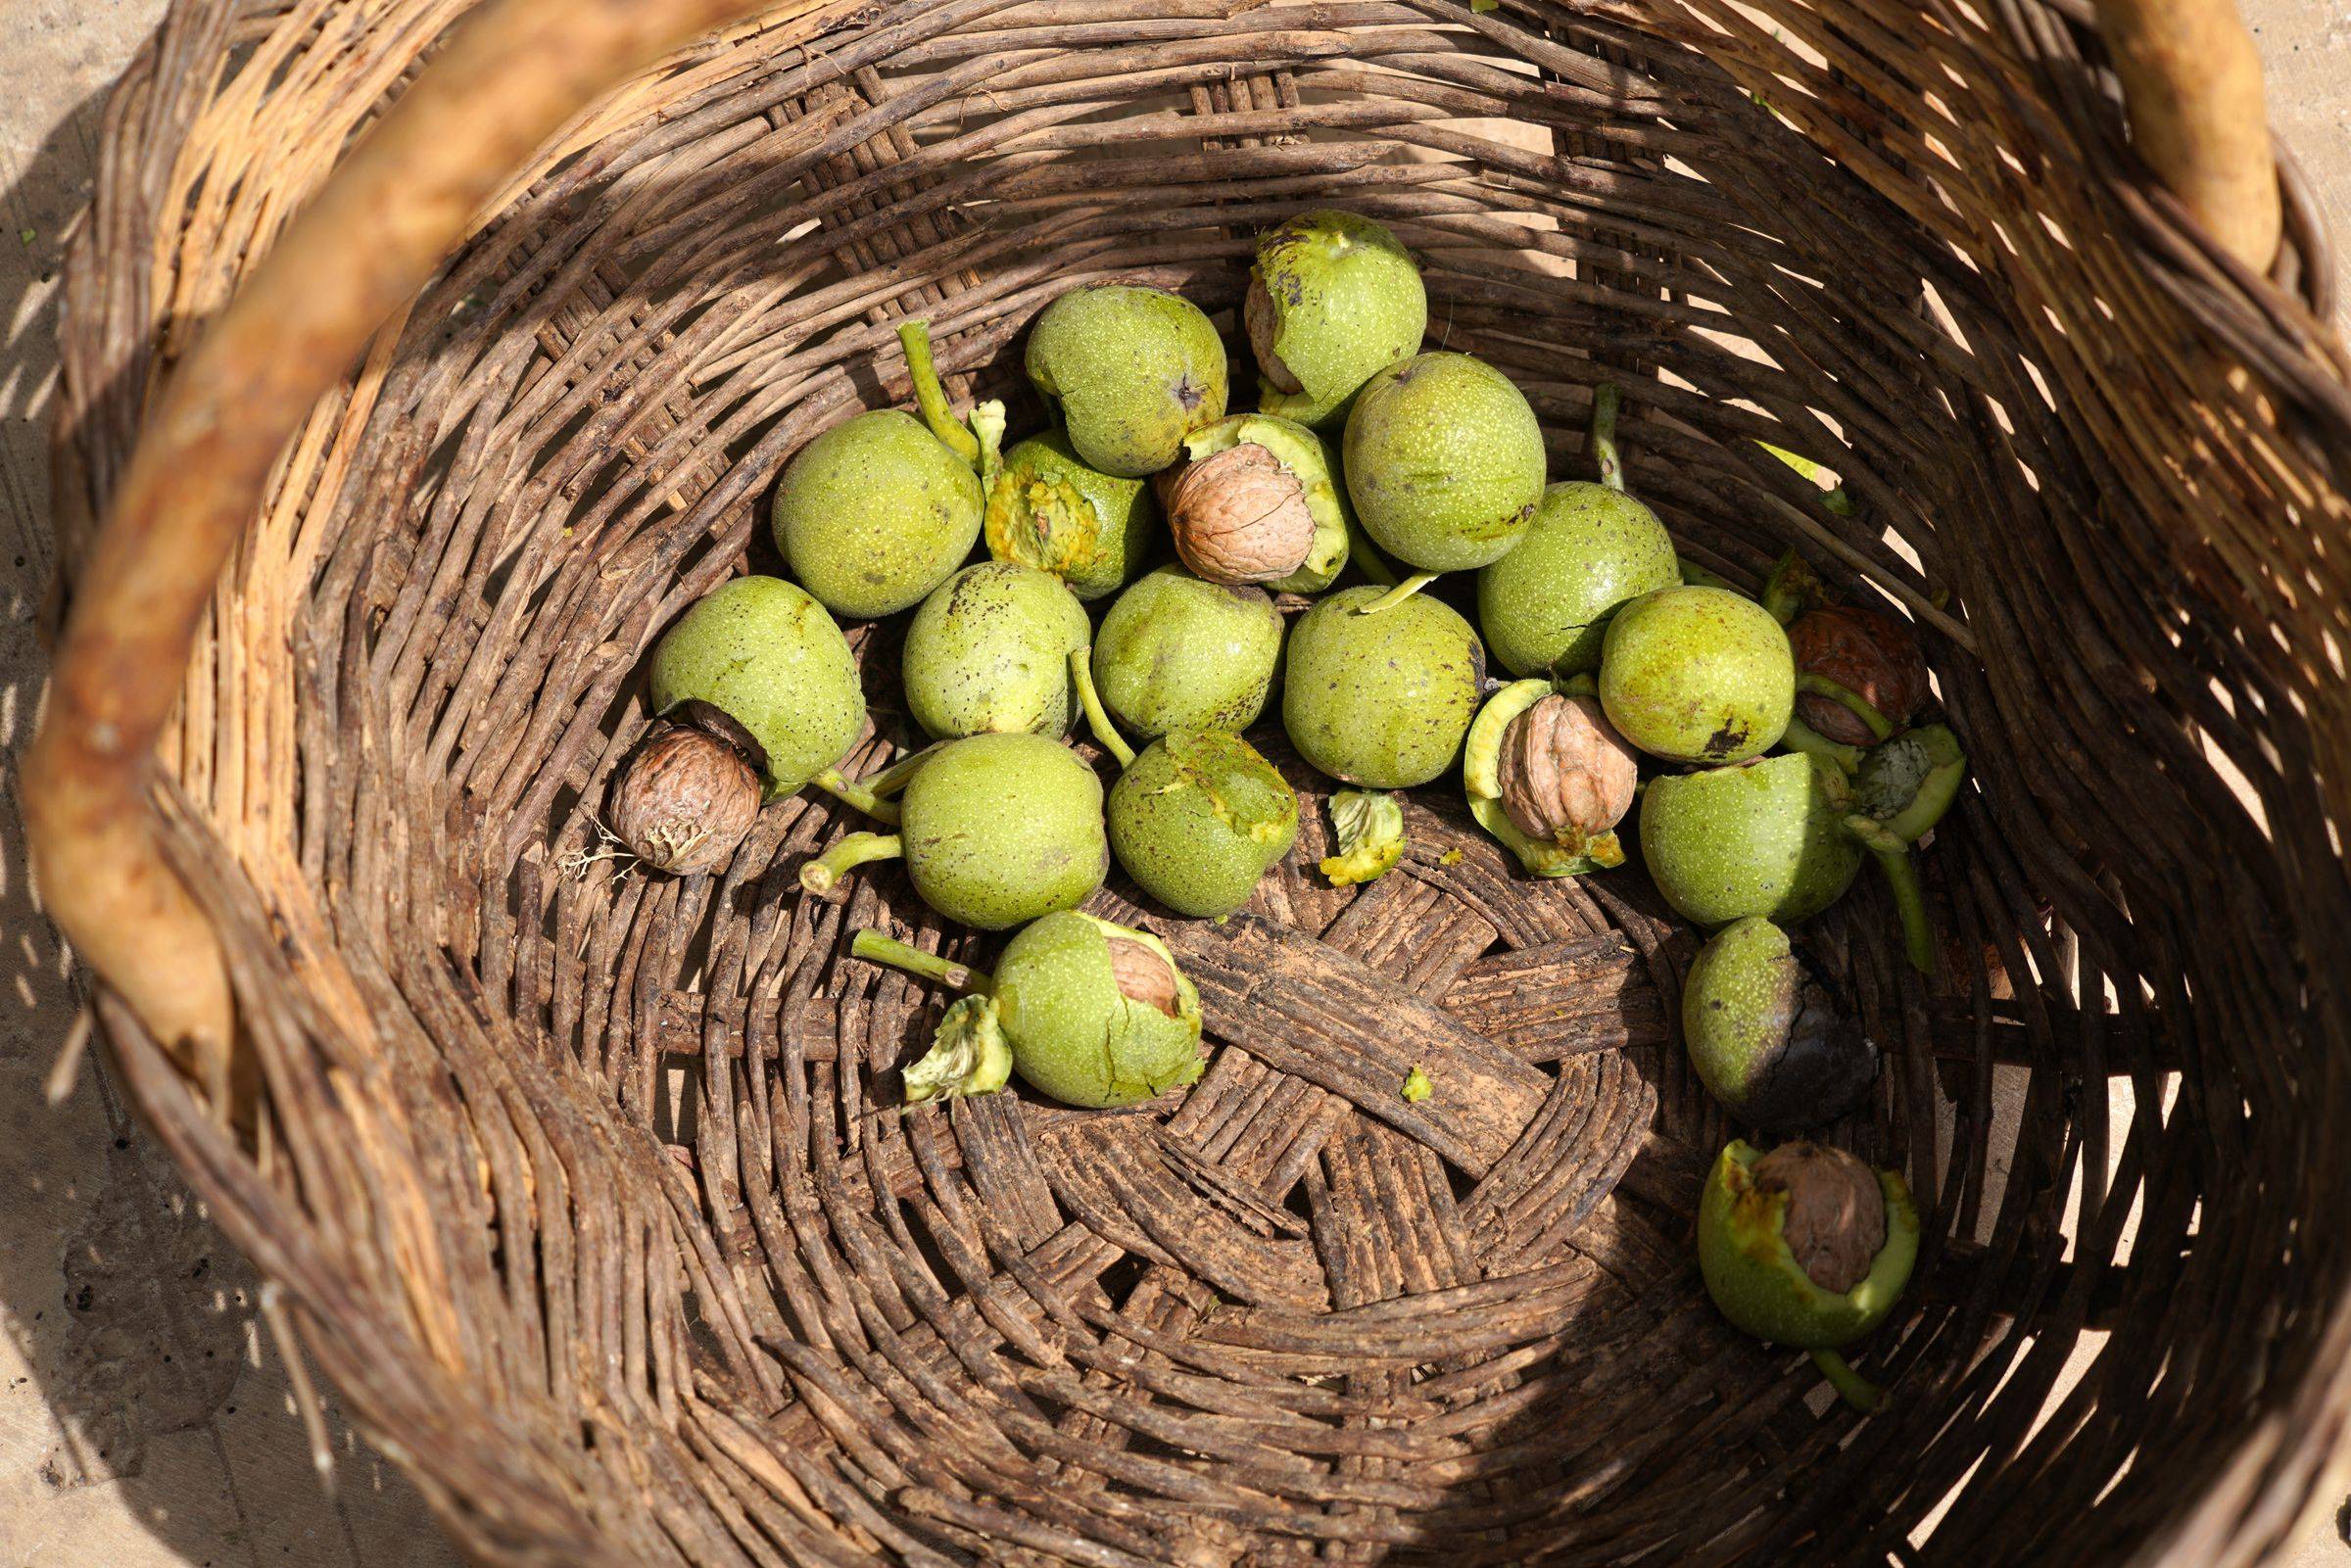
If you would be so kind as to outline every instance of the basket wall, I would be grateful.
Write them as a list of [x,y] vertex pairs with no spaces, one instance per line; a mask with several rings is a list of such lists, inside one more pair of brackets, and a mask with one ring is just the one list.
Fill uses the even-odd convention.
[[[958,1560],[1227,1563],[1443,1555],[1471,1562],[2256,1562],[2323,1488],[2344,1415],[2351,1068],[2346,491],[2351,417],[2322,239],[2298,203],[2274,287],[2209,254],[2128,160],[2093,41],[2069,7],[1756,4],[1246,4],[1236,0],[840,3],[706,43],[589,113],[510,192],[298,441],[219,594],[169,753],[177,850],[220,926],[267,1099],[258,1135],[219,1130],[119,1007],[101,1010],[138,1102],[288,1303],[298,1335],[469,1550],[502,1563]],[[1704,1306],[1687,1244],[1698,1175],[1727,1132],[1666,1040],[1689,939],[1631,876],[1534,886],[1427,790],[1406,867],[1361,892],[1321,885],[1317,833],[1229,927],[1168,927],[1208,999],[1219,1057],[1179,1106],[1084,1117],[1007,1097],[898,1117],[895,1078],[936,999],[840,956],[848,927],[879,923],[967,950],[888,876],[829,906],[792,892],[798,861],[851,825],[821,798],[772,808],[722,877],[648,882],[597,858],[602,791],[644,728],[642,654],[692,598],[768,553],[762,507],[796,445],[855,404],[906,399],[890,329],[926,313],[963,392],[1017,394],[1019,334],[1060,288],[1111,276],[1180,287],[1231,326],[1254,230],[1320,203],[1375,213],[1425,260],[1435,341],[1487,356],[1526,387],[1571,475],[1594,384],[1626,381],[1629,476],[1695,560],[1749,588],[1792,542],[1849,593],[1890,594],[1917,617],[1980,782],[1929,859],[1945,952],[1932,987],[1905,970],[1874,885],[1817,925],[1888,1062],[1851,1143],[1908,1170],[1931,1230],[1917,1287],[1865,1361],[1897,1395],[1874,1420],[1826,1409],[1806,1364],[1735,1336]],[[60,459],[67,555],[121,471],[147,392],[463,5],[441,0],[182,0],[110,105],[104,185],[72,257]],[[1756,440],[1829,462],[1860,506],[1840,517]],[[895,650],[859,633],[880,710]],[[1428,1064],[1438,1098],[1398,1104],[1403,1065]]]

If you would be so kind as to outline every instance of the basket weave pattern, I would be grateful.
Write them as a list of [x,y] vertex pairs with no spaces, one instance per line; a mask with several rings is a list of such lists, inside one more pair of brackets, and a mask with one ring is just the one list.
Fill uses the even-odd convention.
[[[289,1325],[471,1551],[497,1563],[1244,1562],[1445,1557],[1464,1562],[2258,1561],[2317,1490],[2351,1399],[2351,1259],[2333,1210],[2351,1175],[2350,697],[2351,411],[2323,239],[2298,200],[2273,287],[2199,247],[2124,153],[2092,39],[2069,7],[1510,2],[1487,16],[1447,0],[1258,6],[1235,0],[832,3],[707,41],[586,114],[507,194],[294,444],[217,597],[168,750],[174,851],[220,930],[264,1100],[258,1133],[222,1130],[121,1008],[100,1007],[138,1101],[286,1302]],[[938,998],[842,953],[859,925],[981,959],[888,872],[833,904],[797,896],[798,864],[854,824],[819,795],[773,806],[719,877],[620,876],[596,824],[611,776],[644,732],[643,653],[686,604],[768,552],[763,505],[792,451],[849,408],[908,400],[891,329],[927,315],[959,396],[1019,395],[1019,335],[1061,288],[1115,277],[1181,289],[1233,330],[1253,232],[1312,204],[1376,214],[1425,262],[1434,341],[1506,368],[1554,433],[1554,474],[1578,473],[1592,387],[1625,382],[1628,477],[1696,562],[1751,590],[1790,543],[1850,595],[1890,595],[1917,618],[1979,783],[1927,862],[1945,951],[1932,986],[1909,974],[1874,885],[1812,927],[1887,1061],[1846,1142],[1907,1172],[1929,1223],[1917,1285],[1863,1363],[1896,1398],[1876,1419],[1819,1411],[1802,1359],[1736,1336],[1705,1306],[1687,1242],[1700,1173],[1728,1132],[1668,1041],[1690,936],[1633,875],[1532,883],[1434,789],[1415,794],[1407,863],[1367,889],[1329,888],[1315,786],[1299,850],[1229,926],[1156,922],[1201,987],[1217,1057],[1187,1096],[1128,1113],[1078,1114],[1008,1095],[900,1115],[895,1070],[926,1039]],[[109,108],[106,178],[72,263],[60,460],[68,554],[121,474],[148,392],[463,6],[448,0],[182,0]],[[894,755],[891,631],[853,630],[880,723],[848,772]],[[1825,460],[1859,505],[1840,516],[1758,440]],[[2089,1348],[2075,1391],[2042,1420],[2059,1368]],[[2023,1093],[2012,1132],[1991,1116],[2001,1079]]]

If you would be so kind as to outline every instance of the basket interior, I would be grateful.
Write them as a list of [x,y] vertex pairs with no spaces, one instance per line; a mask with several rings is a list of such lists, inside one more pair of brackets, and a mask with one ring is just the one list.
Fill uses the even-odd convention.
[[[710,44],[594,113],[454,260],[291,458],[201,666],[181,774],[227,848],[210,873],[268,1073],[274,1162],[241,1188],[204,1167],[269,1273],[296,1286],[307,1341],[472,1547],[494,1560],[912,1561],[2108,1561],[2171,1537],[2238,1443],[2301,1388],[2342,1275],[2339,1244],[2314,1233],[2324,1097],[2278,1065],[2308,1024],[2316,890],[2300,869],[2327,832],[2292,697],[2315,677],[2189,549],[2166,451],[2193,393],[2228,410],[2228,385],[2147,351],[2173,323],[2014,65],[2020,36],[2041,40],[2033,79],[2096,86],[2061,16],[1892,18],[1872,6],[1246,5],[1216,0],[847,5]],[[1110,885],[1097,908],[1160,927],[1202,985],[1217,1055],[1198,1087],[1131,1113],[1069,1113],[1019,1092],[902,1116],[895,1069],[921,1051],[940,998],[844,956],[861,925],[980,959],[886,868],[829,904],[797,894],[800,862],[857,823],[813,793],[770,808],[722,876],[627,876],[598,825],[612,773],[645,731],[643,653],[685,606],[735,572],[779,571],[764,509],[789,455],[846,410],[909,401],[891,330],[926,315],[958,397],[1003,396],[1032,430],[1020,334],[1057,291],[1111,278],[1176,288],[1214,313],[1248,383],[1237,306],[1257,229],[1321,204],[1379,216],[1424,262],[1433,342],[1503,366],[1545,421],[1555,478],[1580,476],[1592,388],[1624,383],[1627,476],[1692,560],[1748,590],[1795,544],[1847,595],[1913,615],[1978,779],[1924,862],[1943,948],[1931,985],[1903,967],[1890,902],[1871,879],[1807,928],[1885,1056],[1867,1110],[1830,1135],[1909,1175],[1928,1232],[1912,1293],[1856,1358],[1895,1396],[1867,1422],[1835,1404],[1805,1359],[1732,1333],[1705,1305],[1689,1245],[1699,1177],[1733,1129],[1695,1084],[1668,1027],[1693,941],[1637,874],[1535,883],[1469,825],[1450,783],[1414,792],[1409,860],[1366,889],[1328,887],[1319,805],[1291,858],[1228,926],[1162,920]],[[342,132],[446,8],[386,0],[329,38],[274,14],[210,42],[275,134]],[[847,772],[898,754],[894,628],[854,628],[877,724]],[[1856,504],[1843,515],[1761,441],[1825,462]],[[1439,1096],[1402,1106],[1397,1063],[1426,1066]],[[190,123],[197,142],[239,101],[224,88]],[[211,200],[249,215],[253,193],[218,176]]]

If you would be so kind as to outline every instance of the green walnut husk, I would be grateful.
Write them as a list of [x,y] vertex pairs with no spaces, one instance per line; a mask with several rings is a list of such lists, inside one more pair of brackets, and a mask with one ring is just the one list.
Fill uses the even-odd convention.
[[1640,844],[1652,879],[1673,908],[1703,927],[1715,927],[1752,915],[1788,924],[1819,912],[1845,893],[1859,869],[1862,848],[1846,825],[1850,788],[1833,766],[1802,754],[1788,754],[1687,775],[1657,777],[1650,782],[1640,807]]
[[909,1103],[993,1092],[1007,1083],[1013,1067],[1013,1054],[992,997],[975,995],[962,997],[950,1005],[936,1029],[931,1051],[901,1072],[905,1096]]
[[1348,562],[1352,508],[1332,455],[1321,438],[1303,425],[1263,412],[1230,416],[1188,437],[1183,445],[1190,460],[1198,462],[1241,445],[1253,444],[1268,450],[1299,487],[1300,496],[1313,520],[1313,535],[1304,559],[1295,570],[1265,585],[1271,593],[1319,594],[1333,582]]
[[1704,944],[1692,965],[1682,991],[1683,1039],[1694,1069],[1709,1092],[1736,1118],[1752,1126],[1797,1132],[1834,1120],[1856,1107],[1876,1075],[1878,1055],[1825,974],[1806,962],[1783,929],[1762,918],[1734,921]]
[[1260,236],[1243,314],[1260,365],[1260,409],[1317,427],[1336,422],[1357,391],[1376,372],[1418,352],[1427,325],[1427,296],[1416,264],[1389,230],[1367,216],[1325,209],[1299,214]]
[[1067,664],[1070,652],[1088,643],[1091,628],[1082,606],[1059,578],[1015,561],[985,561],[962,569],[926,598],[908,625],[902,655],[903,686],[908,711],[928,734],[941,740],[987,733],[1066,734],[1079,710]]
[[864,727],[866,711],[855,661],[841,632],[821,604],[799,586],[772,577],[748,576],[722,585],[692,606],[662,638],[652,653],[649,696],[655,712],[667,713],[688,701],[707,702],[743,727],[765,752],[764,786],[768,799],[796,791],[844,756]]
[[1760,754],[1779,741],[1793,714],[1796,685],[1794,661],[1785,631],[1756,601],[1723,590],[1686,586],[1660,590],[1624,604],[1610,620],[1604,639],[1598,689],[1608,718],[1625,738],[1646,752],[1671,761],[1706,765],[1738,762]]
[[1583,875],[1620,865],[1625,857],[1615,832],[1603,831],[1571,844],[1531,836],[1512,822],[1503,802],[1502,750],[1512,721],[1562,688],[1548,679],[1529,678],[1502,688],[1489,697],[1470,727],[1463,747],[1463,785],[1473,818],[1516,857],[1530,876],[1552,878]]
[[987,488],[983,528],[990,554],[996,559],[1015,561],[1060,576],[1080,599],[1092,600],[1117,591],[1139,569],[1149,552],[1151,533],[1160,511],[1149,487],[1140,480],[1109,475],[1085,465],[1060,431],[1049,431],[1023,441],[1005,453]]
[[1381,369],[1360,391],[1346,424],[1343,444],[1345,480],[1360,522],[1380,550],[1424,572],[1472,570],[1505,556],[1525,535],[1544,488],[1546,459],[1541,429],[1525,398],[1504,373],[1467,355],[1429,352]]
[[1070,748],[1047,736],[1026,734],[987,734],[946,742],[922,755],[897,805],[900,831],[896,834],[852,833],[801,868],[802,888],[822,895],[832,890],[846,872],[867,861],[903,857],[917,892],[934,910],[953,921],[984,929],[1005,929],[1080,903],[1099,887],[1109,869],[1100,780]]
[[1407,846],[1407,835],[1401,805],[1388,791],[1346,788],[1335,792],[1328,798],[1336,851],[1319,862],[1319,868],[1333,886],[1355,885],[1377,879],[1398,864]]
[[1572,480],[1547,487],[1527,534],[1510,553],[1479,571],[1478,621],[1492,658],[1514,675],[1529,676],[1548,672],[1561,677],[1599,669],[1607,623],[1620,606],[1644,594],[1679,584],[1678,565],[1670,540],[1655,513],[1638,499],[1600,484]]
[[1187,435],[1224,416],[1228,374],[1223,345],[1206,313],[1179,296],[1156,288],[1115,284],[1074,288],[1053,301],[1032,328],[1026,358],[1027,374],[1067,431],[1073,450],[1085,464],[1107,475],[1141,478],[1174,463]]
[[1283,619],[1264,590],[1208,583],[1179,566],[1166,565],[1145,574],[1124,592],[1103,618],[1092,655],[1092,676],[1111,714],[1127,729],[1147,738],[1177,730],[1239,732],[1256,721],[1265,709],[1282,644]]
[[[1767,1342],[1807,1350],[1842,1395],[1861,1409],[1875,1408],[1880,1393],[1834,1354],[1884,1322],[1907,1285],[1918,1249],[1918,1215],[1905,1181],[1895,1170],[1872,1170],[1848,1154],[1806,1144],[1785,1145],[1766,1157],[1741,1140],[1727,1145],[1709,1173],[1702,1199],[1698,1227],[1701,1273],[1716,1306],[1735,1326]],[[1845,1288],[1832,1288],[1856,1272]]]
[[1409,598],[1375,615],[1362,611],[1389,592],[1369,584],[1329,594],[1302,616],[1290,633],[1282,696],[1283,727],[1302,757],[1318,770],[1343,782],[1391,790],[1425,784],[1452,766],[1476,710],[1484,676],[1484,653],[1475,633],[1455,610],[1427,594]]

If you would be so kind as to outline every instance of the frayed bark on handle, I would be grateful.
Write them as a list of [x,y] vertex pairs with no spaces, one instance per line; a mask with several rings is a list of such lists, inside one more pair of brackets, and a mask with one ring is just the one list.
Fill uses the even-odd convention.
[[221,1108],[229,1079],[234,1008],[220,947],[203,912],[166,860],[150,795],[152,751],[176,699],[195,633],[220,568],[257,509],[271,464],[315,403],[346,371],[383,322],[421,287],[478,212],[564,122],[610,86],[711,28],[766,9],[787,17],[816,9],[813,0],[496,0],[469,20],[295,221],[165,389],[88,557],[60,640],[45,720],[24,762],[24,811],[47,910],[85,961]]
[[2164,183],[2220,245],[2255,273],[2267,273],[2281,242],[2281,199],[2267,119],[2260,58],[2232,0],[2095,0],[2099,24],[2122,80],[2135,147]]

